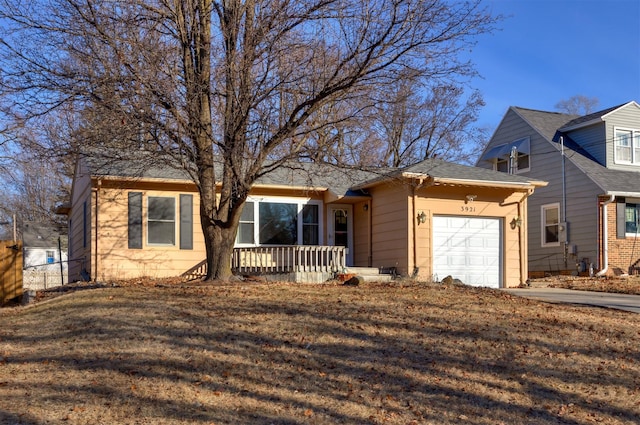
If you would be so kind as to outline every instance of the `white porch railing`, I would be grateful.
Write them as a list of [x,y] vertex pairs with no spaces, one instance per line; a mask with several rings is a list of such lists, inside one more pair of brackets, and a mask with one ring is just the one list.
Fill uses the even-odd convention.
[[279,273],[302,272],[325,272],[332,273],[342,271],[346,266],[347,247],[338,246],[270,246],[268,247],[234,248],[232,260],[232,272],[237,273]]
[[[341,272],[346,266],[346,258],[348,251],[346,247],[338,246],[272,246],[264,247],[234,248],[231,267],[233,272],[238,274],[253,273],[259,274],[278,273],[306,273],[310,272],[327,273]],[[205,277],[207,272],[207,264],[205,259],[181,275],[190,280]]]

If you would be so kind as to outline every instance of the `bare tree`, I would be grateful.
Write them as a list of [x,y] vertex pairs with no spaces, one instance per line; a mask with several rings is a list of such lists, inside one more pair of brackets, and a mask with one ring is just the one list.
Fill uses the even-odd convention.
[[479,128],[473,126],[484,103],[481,95],[475,90],[466,100],[463,86],[450,83],[428,88],[413,79],[408,79],[401,82],[389,93],[386,101],[380,101],[374,110],[372,118],[372,127],[376,133],[370,137],[380,139],[379,145],[384,146],[379,162],[395,167],[411,164],[429,158],[436,157],[462,163],[470,163],[473,156],[482,142],[486,132]]
[[[263,0],[116,0],[109,2],[89,0],[1,0],[0,16],[5,22],[0,42],[3,53],[3,89],[14,101],[10,111],[24,119],[47,113],[69,102],[87,115],[100,116],[103,123],[112,124],[109,137],[88,138],[86,143],[107,150],[109,143],[139,144],[130,126],[141,128],[145,135],[143,146],[148,152],[170,155],[185,164],[199,190],[201,201],[200,215],[207,251],[208,279],[227,279],[231,276],[230,261],[241,210],[256,179],[301,156],[311,157],[308,135],[328,129],[333,123],[318,119],[319,113],[334,104],[338,114],[354,114],[354,109],[345,105],[373,91],[386,92],[410,70],[433,80],[473,73],[471,66],[458,60],[458,53],[472,45],[476,35],[492,30],[495,19],[480,8],[479,1],[463,2],[408,0]],[[317,137],[316,151],[340,139]],[[353,117],[336,116],[334,122],[342,122]],[[110,125],[98,125],[93,131],[104,131]],[[112,129],[117,123],[121,123],[120,132]]]
[[555,104],[555,108],[560,111],[568,114],[579,115],[586,115],[594,112],[599,102],[598,98],[589,97],[582,95],[575,95],[568,99],[562,100]]
[[53,161],[31,158],[22,155],[12,161],[11,169],[0,178],[4,189],[3,201],[0,207],[0,213],[3,217],[1,221],[7,222],[16,219],[18,234],[21,233],[22,224],[28,221],[43,223],[52,227],[65,228],[67,224],[62,217],[55,214],[55,207],[68,196],[70,181],[58,171],[58,164]]

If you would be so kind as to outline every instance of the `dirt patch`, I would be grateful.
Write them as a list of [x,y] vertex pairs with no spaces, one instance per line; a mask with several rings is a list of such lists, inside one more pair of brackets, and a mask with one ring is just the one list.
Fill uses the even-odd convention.
[[175,424],[350,424],[480,424],[635,423],[640,412],[640,323],[634,313],[541,303],[499,291],[460,286],[409,283],[373,284],[351,287],[341,285],[249,284],[198,286],[162,283],[80,289],[25,308],[0,309],[0,424],[64,423]]

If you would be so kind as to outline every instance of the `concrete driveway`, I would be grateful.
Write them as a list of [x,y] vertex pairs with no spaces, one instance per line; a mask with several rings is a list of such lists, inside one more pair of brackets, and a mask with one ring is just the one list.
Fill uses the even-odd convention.
[[633,295],[573,290],[557,288],[511,288],[503,290],[509,293],[527,298],[556,303],[578,304],[610,308],[638,313],[640,313],[640,295]]

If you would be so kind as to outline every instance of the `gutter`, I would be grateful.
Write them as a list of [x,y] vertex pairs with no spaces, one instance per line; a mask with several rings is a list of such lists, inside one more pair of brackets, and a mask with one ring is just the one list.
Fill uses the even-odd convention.
[[607,206],[615,200],[615,195],[610,193],[609,199],[603,202],[602,207],[602,220],[603,254],[603,268],[598,272],[596,274],[597,277],[603,277],[607,272],[609,267],[608,260],[608,222]]
[[91,232],[93,237],[94,252],[93,253],[94,258],[92,266],[93,272],[93,280],[97,282],[98,276],[98,227],[99,223],[98,219],[99,201],[99,194],[102,184],[102,179],[97,179],[97,187],[91,189],[95,194],[95,215],[94,219],[95,225],[95,231]]

